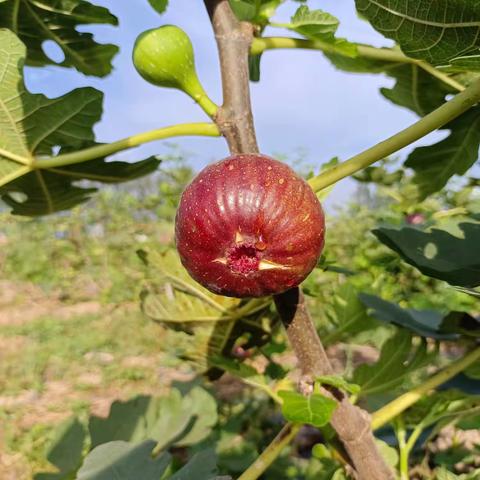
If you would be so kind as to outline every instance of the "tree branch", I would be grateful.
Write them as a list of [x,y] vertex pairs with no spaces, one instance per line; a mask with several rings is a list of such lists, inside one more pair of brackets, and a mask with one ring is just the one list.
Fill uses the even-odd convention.
[[[331,419],[331,424],[349,455],[359,480],[387,480],[394,479],[393,473],[385,463],[377,448],[370,425],[370,417],[368,413],[351,404],[347,396],[339,390],[334,388],[322,388],[322,393],[338,401],[338,406]],[[302,293],[299,288],[295,288],[275,297],[275,304],[287,331],[288,336],[296,354],[303,375],[313,381],[317,377],[324,375],[331,375],[333,370],[310,316]]]
[[204,0],[210,16],[216,39],[219,53],[221,69],[223,93],[223,103],[216,115],[215,120],[220,130],[226,139],[232,154],[243,153],[257,153],[258,149],[251,109],[249,83],[248,55],[253,37],[253,26],[246,22],[239,22],[230,8],[228,0]]
[[[243,153],[257,153],[258,151],[251,109],[249,87],[248,56],[253,37],[253,28],[250,24],[238,21],[231,9],[228,0],[204,0],[209,13],[215,34],[219,52],[223,90],[223,104],[218,110],[215,120],[227,141],[232,154]],[[393,480],[393,474],[385,464],[374,442],[374,438],[370,428],[370,420],[367,413],[352,405],[344,393],[332,388],[328,390],[324,389],[325,394],[337,400],[339,405],[332,419],[332,424],[350,457],[359,480]],[[307,375],[318,376],[332,373],[332,369],[305,304],[303,296],[299,288],[295,288],[275,297],[276,307],[285,326],[291,344],[298,359],[302,372]],[[255,470],[249,478],[257,478]]]

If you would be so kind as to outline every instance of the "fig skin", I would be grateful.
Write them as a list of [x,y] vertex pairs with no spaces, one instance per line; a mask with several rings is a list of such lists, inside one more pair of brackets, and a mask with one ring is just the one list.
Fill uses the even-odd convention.
[[156,86],[179,89],[184,91],[195,99],[206,95],[198,79],[195,67],[193,47],[189,37],[182,29],[173,25],[165,25],[160,27],[148,30],[140,34],[136,40],[133,50],[133,63],[139,74],[146,80]]
[[281,293],[301,283],[314,268],[324,246],[325,224],[323,210],[315,194],[307,183],[288,166],[267,156],[254,154],[234,155],[203,169],[183,193],[176,216],[175,227],[176,244],[183,265],[195,280],[214,293],[234,297],[259,297]]

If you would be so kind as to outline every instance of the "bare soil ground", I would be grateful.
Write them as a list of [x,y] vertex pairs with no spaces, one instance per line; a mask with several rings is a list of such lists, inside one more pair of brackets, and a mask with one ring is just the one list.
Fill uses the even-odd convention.
[[[65,325],[79,318],[93,319],[95,327],[107,336],[109,327],[129,320],[133,314],[137,315],[136,306],[126,305],[119,308],[93,301],[70,304],[62,302],[58,295],[47,295],[39,288],[31,284],[0,280],[0,480],[30,480],[40,465],[37,457],[41,458],[49,437],[38,433],[52,428],[78,410],[101,416],[106,416],[114,400],[130,398],[136,394],[160,394],[166,391],[173,380],[187,380],[190,373],[175,366],[165,366],[163,353],[151,349],[141,352],[141,338],[135,340],[140,344],[136,353],[116,351],[89,350],[76,359],[65,358],[65,362],[69,362],[67,375],[59,375],[48,359],[44,359],[39,383],[12,393],[3,391],[1,387],[19,379],[9,375],[9,365],[15,372],[15,366],[25,361],[25,352],[37,349],[41,352],[44,345],[51,341],[55,352],[55,342],[62,342],[61,338],[43,338],[40,324],[38,333],[33,326],[32,333],[23,333],[21,329],[29,328],[45,318]],[[32,362],[32,370],[39,368],[34,357],[27,360]],[[151,330],[144,335],[152,336]],[[119,334],[113,330],[112,335]]]

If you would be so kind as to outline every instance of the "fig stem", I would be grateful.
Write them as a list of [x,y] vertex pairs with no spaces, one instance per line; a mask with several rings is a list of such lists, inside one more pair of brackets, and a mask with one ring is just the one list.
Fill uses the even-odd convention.
[[107,144],[100,145],[88,148],[71,153],[58,155],[54,157],[37,159],[31,165],[32,169],[46,169],[70,165],[80,163],[98,158],[107,156],[149,142],[161,139],[180,136],[220,136],[220,132],[216,124],[212,123],[188,123],[170,126],[138,134]]
[[[357,45],[357,57],[364,58],[370,60],[397,63],[413,64],[423,69],[431,75],[458,91],[463,91],[466,87],[462,84],[424,61],[408,57],[398,50],[394,50],[389,48],[378,48],[366,45]],[[253,55],[258,55],[267,50],[278,49],[303,49],[318,50],[328,54],[335,54],[352,58],[356,58],[345,54],[345,52],[334,44],[318,40],[313,40],[283,37],[258,37],[253,40],[250,52]]]
[[384,425],[436,388],[452,378],[480,359],[480,346],[463,357],[453,362],[448,366],[430,378],[420,385],[407,392],[381,408],[372,415],[372,429],[378,429]]
[[313,190],[317,192],[365,168],[379,160],[383,159],[416,141],[428,134],[442,127],[469,109],[480,101],[480,78],[451,100],[445,103],[407,128],[340,164],[324,171],[317,176],[312,178],[308,181]]
[[194,101],[199,105],[210,118],[214,119],[219,107],[210,99],[206,93],[204,95],[198,96],[193,96]]

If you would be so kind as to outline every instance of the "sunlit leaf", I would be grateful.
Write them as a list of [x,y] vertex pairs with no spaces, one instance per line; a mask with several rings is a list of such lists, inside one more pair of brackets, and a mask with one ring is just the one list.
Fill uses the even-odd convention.
[[274,14],[277,8],[282,2],[284,0],[229,0],[230,6],[237,17],[241,20],[247,21],[261,25],[265,25],[270,17]]
[[270,337],[270,329],[278,321],[277,317],[270,314],[271,299],[262,299],[242,300],[215,295],[194,281],[182,266],[177,253],[171,250],[160,253],[151,250],[139,252],[146,265],[146,284],[142,296],[142,310],[149,318],[165,324],[174,329],[182,329],[184,333],[178,333],[177,352],[182,351],[181,357],[191,360],[198,370],[208,369],[210,360],[228,353],[238,338],[245,334],[250,338],[245,348],[264,344]]
[[[52,64],[66,67],[73,67],[84,74],[102,77],[110,73],[112,66],[111,62],[113,57],[118,51],[118,47],[111,44],[101,44],[95,41],[91,33],[81,32],[76,28],[88,24],[97,24],[118,25],[118,19],[105,8],[94,5],[85,0],[75,0],[61,1],[43,0],[39,1],[29,0],[7,0],[0,4],[0,27],[6,27],[16,32],[27,47],[27,64],[36,66],[40,66]],[[63,51],[64,59],[57,62],[53,61],[44,51],[44,44],[46,40],[53,41]],[[0,40],[2,46],[4,40]]]
[[324,341],[328,344],[352,338],[352,336],[360,332],[377,327],[378,323],[368,315],[365,307],[358,297],[358,291],[349,283],[345,283],[338,288],[332,300],[332,305],[327,311],[329,319],[333,324],[332,332],[325,336]]
[[332,15],[322,10],[310,10],[306,5],[300,6],[292,17],[290,23],[283,26],[300,34],[310,39],[322,41],[330,45],[334,51],[348,57],[356,57],[357,53],[357,49],[356,45],[342,38],[335,37],[335,33],[339,25],[338,19]]
[[463,0],[451,0],[433,3],[429,0],[356,0],[356,5],[359,13],[370,21],[374,28],[387,37],[393,39],[399,44],[406,55],[415,58],[424,59],[434,65],[449,65],[464,66],[468,69],[480,68],[480,57],[479,53],[480,43],[480,4]]
[[279,391],[278,394],[283,400],[282,407],[282,413],[287,420],[297,423],[306,423],[318,427],[324,426],[329,422],[332,415],[337,406],[336,401],[319,394],[314,394],[307,396],[291,391]]

